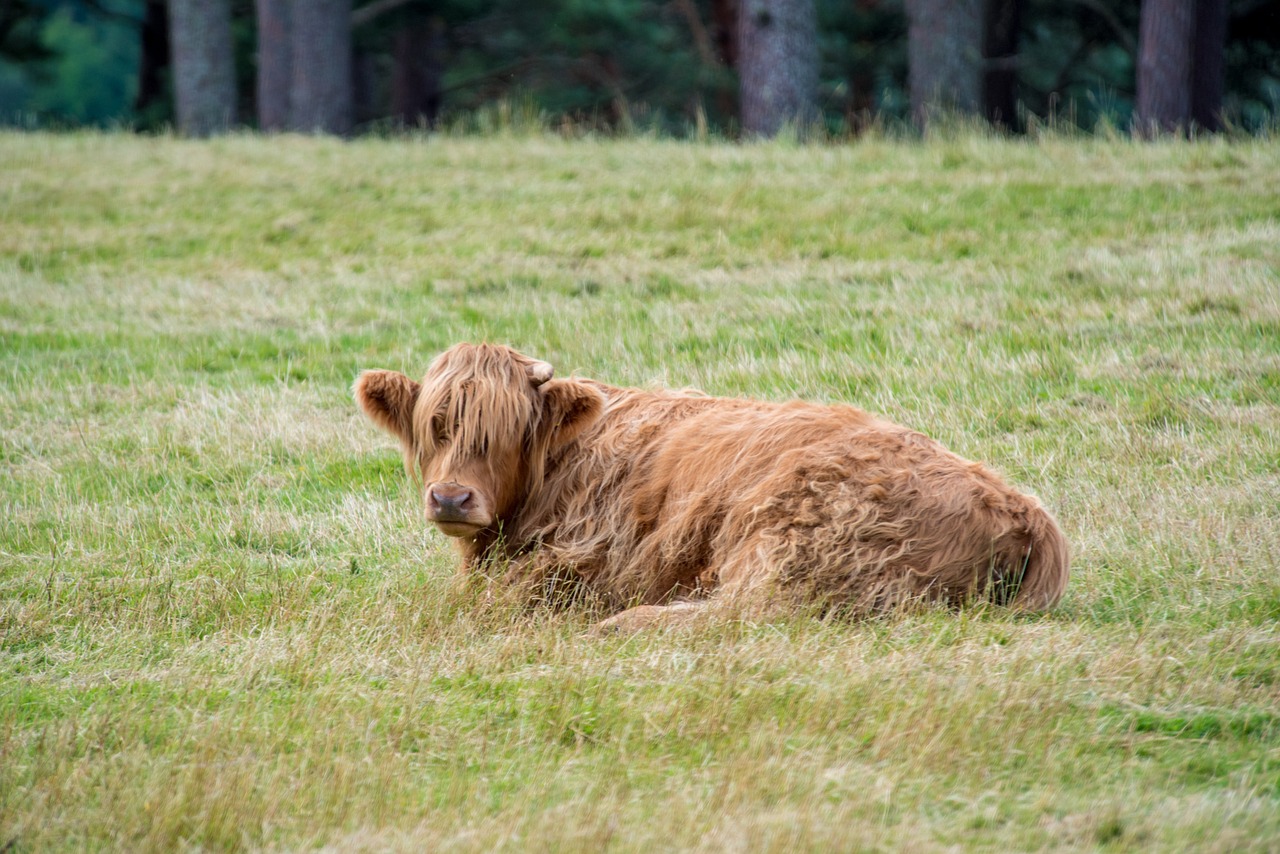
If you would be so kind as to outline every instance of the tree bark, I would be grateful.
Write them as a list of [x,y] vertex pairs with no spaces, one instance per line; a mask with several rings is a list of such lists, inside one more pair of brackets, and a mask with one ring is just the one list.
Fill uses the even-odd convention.
[[786,122],[794,122],[801,125],[815,121],[818,117],[815,101],[818,79],[818,61],[815,5],[813,0],[742,0],[739,15],[738,66],[740,77],[742,126],[746,135],[774,136]]
[[738,53],[738,4],[733,0],[712,0],[711,5],[712,19],[714,23],[714,39],[721,61],[731,69],[736,69]]
[[[739,34],[737,0],[711,0],[710,7],[711,18],[709,27],[703,27],[698,6],[693,0],[678,0],[679,8],[688,19],[704,62],[710,67],[722,66],[733,72],[737,71],[738,40]],[[739,118],[739,87],[716,86],[714,96],[716,108],[722,120],[729,121]]]
[[356,46],[353,52],[352,63],[352,112],[353,120],[356,125],[372,122],[386,118],[388,109],[380,84],[385,74],[379,63],[379,54],[374,50]]
[[292,81],[290,10],[289,0],[255,0],[257,28],[257,60],[256,103],[259,129],[265,132],[283,131],[289,126],[290,110],[290,92]]
[[305,133],[326,133],[344,135],[351,131],[353,119],[351,19],[351,0],[293,0],[290,11],[292,84],[290,95],[289,129]]
[[445,44],[444,21],[436,16],[429,17],[414,15],[409,17],[396,32],[393,43],[393,69],[391,85],[392,113],[401,124],[411,127],[423,122],[433,129],[436,125],[442,104],[442,87]]
[[1202,129],[1212,132],[1223,130],[1222,105],[1225,83],[1225,49],[1228,21],[1227,0],[1198,0],[1193,51],[1193,79],[1191,95],[1191,112],[1193,121]]
[[983,43],[983,0],[906,0],[908,23],[909,94],[913,118],[919,128],[925,129],[933,113],[943,110],[953,110],[964,113],[976,113],[981,109],[983,77],[982,51]]
[[169,27],[165,0],[147,0],[143,22],[140,32],[138,88],[134,103],[134,113],[145,123],[149,124],[155,112],[168,112],[164,102],[163,72],[170,66]]
[[1151,136],[1161,132],[1185,131],[1190,126],[1192,102],[1191,91],[1196,8],[1196,0],[1143,0],[1140,13],[1139,54],[1137,73],[1137,101],[1135,115],[1135,129],[1140,135]]
[[180,132],[188,136],[203,137],[226,131],[235,123],[236,88],[229,0],[169,0],[170,39],[177,124]]
[[984,115],[991,124],[1017,130],[1017,112],[1016,66],[1018,51],[1018,33],[1020,24],[1022,0],[987,0],[983,55],[985,62],[983,86]]

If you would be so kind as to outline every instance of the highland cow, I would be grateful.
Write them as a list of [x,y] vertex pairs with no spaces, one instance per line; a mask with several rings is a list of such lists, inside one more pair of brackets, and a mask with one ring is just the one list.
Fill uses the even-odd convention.
[[599,624],[604,629],[635,629],[653,622],[677,622],[714,604],[734,603],[760,614],[805,604],[857,614],[879,613],[922,602],[990,601],[1024,610],[1049,609],[1060,599],[1068,578],[1068,547],[1059,527],[1037,500],[1013,489],[983,465],[963,459],[925,436],[849,406],[717,398],[690,391],[646,391],[577,378],[554,379],[552,366],[502,346],[458,344],[433,361],[421,383],[395,371],[366,371],[355,384],[356,400],[372,420],[400,440],[408,469],[421,481],[427,519],[457,543],[465,570],[483,564],[534,590],[555,583],[590,592],[622,612]]

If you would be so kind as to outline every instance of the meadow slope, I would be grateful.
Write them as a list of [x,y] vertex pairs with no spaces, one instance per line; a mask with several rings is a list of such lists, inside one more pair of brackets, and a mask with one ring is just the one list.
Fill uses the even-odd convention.
[[[965,135],[922,144],[873,139],[843,147],[572,140],[548,136],[343,141],[242,136],[203,142],[126,135],[0,134],[0,850],[704,850],[1277,850],[1280,837],[1280,144],[1266,139],[1142,145],[1115,139],[996,140]],[[623,384],[693,386],[718,394],[851,402],[927,432],[1044,499],[1072,540],[1075,572],[1062,606],[1047,616],[930,612],[867,622],[726,623],[628,638],[584,639],[590,613],[519,613],[455,582],[449,543],[425,527],[395,446],[354,411],[349,386],[361,368],[417,371],[453,341],[509,343],[570,372]]]

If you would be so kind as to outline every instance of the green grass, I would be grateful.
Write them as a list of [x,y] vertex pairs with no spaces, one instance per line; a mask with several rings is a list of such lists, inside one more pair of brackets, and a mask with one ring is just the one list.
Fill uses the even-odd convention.
[[[0,850],[100,849],[837,850],[1275,850],[1280,842],[1280,148],[1269,139],[1142,145],[1104,138],[1004,141],[965,135],[920,145],[882,140],[832,147],[558,139],[550,136],[360,141],[235,137],[204,143],[114,135],[0,135]],[[483,339],[508,343],[572,372],[625,384],[695,385],[713,393],[852,402],[932,434],[1045,499],[1073,542],[1074,576],[1061,608],[1048,616],[932,612],[868,622],[728,623],[628,638],[586,639],[587,613],[519,614],[456,582],[448,543],[425,526],[394,446],[354,411],[348,388],[363,367],[417,371],[451,342]]]

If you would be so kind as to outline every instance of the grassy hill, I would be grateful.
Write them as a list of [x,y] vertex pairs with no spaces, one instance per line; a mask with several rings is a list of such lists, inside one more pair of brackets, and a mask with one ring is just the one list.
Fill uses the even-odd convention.
[[[1024,850],[1045,848],[1275,851],[1280,833],[1280,144],[1267,140],[1142,145],[1111,139],[873,141],[838,147],[567,140],[546,136],[343,142],[238,136],[207,143],[116,135],[4,135],[0,149],[0,851],[333,848],[337,850]],[[868,622],[731,623],[627,638],[584,639],[589,614],[515,613],[454,582],[450,546],[426,526],[393,444],[355,412],[348,389],[359,369],[384,366],[416,373],[453,341],[503,341],[571,372],[624,384],[694,385],[716,394],[851,402],[929,433],[1044,499],[1074,544],[1074,576],[1063,604],[1050,616],[931,612]]]

